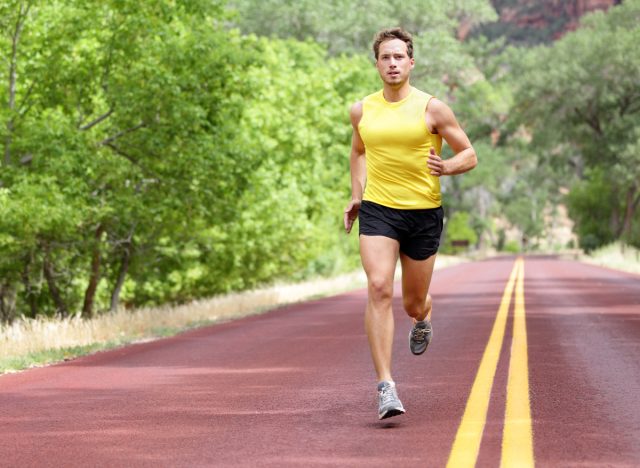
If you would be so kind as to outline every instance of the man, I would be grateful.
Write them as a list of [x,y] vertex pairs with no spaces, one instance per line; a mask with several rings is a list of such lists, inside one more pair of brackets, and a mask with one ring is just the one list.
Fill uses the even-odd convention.
[[[418,356],[425,351],[432,337],[431,317],[432,301],[428,292],[443,223],[439,177],[464,173],[476,167],[477,158],[471,143],[449,107],[441,101],[411,86],[409,78],[414,65],[412,35],[398,28],[381,31],[376,35],[373,46],[377,69],[383,82],[383,89],[354,104],[350,112],[353,131],[350,161],[352,197],[344,213],[345,230],[349,233],[356,218],[360,216],[359,231],[361,260],[368,279],[368,300],[365,316],[365,327],[378,380],[379,419],[404,414],[404,410],[391,375],[391,361],[394,324],[391,305],[395,267],[399,256],[402,269],[403,308],[413,321],[409,337],[410,351]],[[456,155],[444,161],[440,156],[443,137]]]

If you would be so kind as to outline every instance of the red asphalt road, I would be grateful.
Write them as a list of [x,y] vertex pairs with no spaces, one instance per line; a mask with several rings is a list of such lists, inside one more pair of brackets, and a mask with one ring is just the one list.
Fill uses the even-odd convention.
[[[259,466],[278,467],[295,466],[440,467],[446,464],[514,259],[502,258],[456,266],[437,271],[432,282],[434,339],[425,356],[411,356],[407,342],[409,322],[402,311],[398,286],[395,299],[396,335],[394,346],[394,376],[407,414],[381,422],[377,421],[376,384],[363,327],[364,290],[287,307],[266,314],[201,329],[171,338],[97,354],[58,365],[0,377],[0,466]],[[640,466],[640,277],[568,261],[533,257],[525,259],[525,291],[534,454],[537,466]],[[499,466],[512,321],[511,312],[498,366],[477,466]]]

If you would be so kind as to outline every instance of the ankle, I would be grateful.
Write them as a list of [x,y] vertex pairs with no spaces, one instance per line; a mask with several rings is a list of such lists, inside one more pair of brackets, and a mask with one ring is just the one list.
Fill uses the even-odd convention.
[[377,385],[378,390],[382,389],[384,386],[389,385],[392,387],[396,387],[396,385],[394,381],[390,379],[385,379],[387,380],[380,380]]
[[378,384],[386,382],[395,385],[395,383],[393,379],[390,375],[380,378],[378,378]]

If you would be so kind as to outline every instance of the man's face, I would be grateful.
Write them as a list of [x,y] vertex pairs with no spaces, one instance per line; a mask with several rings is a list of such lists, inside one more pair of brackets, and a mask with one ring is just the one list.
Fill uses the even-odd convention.
[[391,39],[380,44],[379,49],[378,58],[376,62],[376,67],[383,81],[387,84],[393,87],[400,87],[408,80],[411,70],[414,66],[414,59],[409,57],[407,53],[407,44],[403,41],[399,39]]

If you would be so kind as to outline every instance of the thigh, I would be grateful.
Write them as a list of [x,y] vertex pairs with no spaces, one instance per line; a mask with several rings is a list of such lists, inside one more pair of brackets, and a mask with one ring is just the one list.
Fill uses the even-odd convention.
[[389,237],[379,235],[379,236],[360,235],[360,252],[363,266],[369,282],[375,282],[377,285],[386,284],[392,285],[399,251],[399,242]]
[[416,260],[401,252],[400,257],[402,269],[402,279],[403,301],[410,304],[413,303],[424,304],[428,293],[434,267],[436,256],[435,254],[424,260]]

